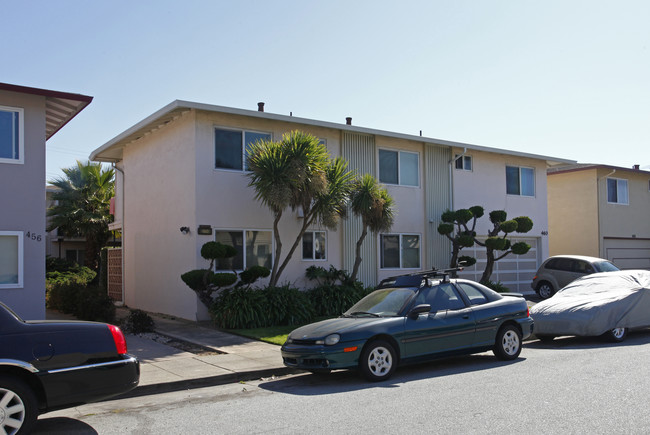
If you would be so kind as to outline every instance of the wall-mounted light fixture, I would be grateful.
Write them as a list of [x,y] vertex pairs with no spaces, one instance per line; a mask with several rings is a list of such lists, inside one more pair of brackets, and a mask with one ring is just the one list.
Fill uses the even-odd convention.
[[182,226],[184,227],[180,227],[180,232],[183,234],[188,234],[190,232],[190,228],[186,226]]
[[212,235],[212,229],[211,225],[199,225],[197,232],[200,235]]

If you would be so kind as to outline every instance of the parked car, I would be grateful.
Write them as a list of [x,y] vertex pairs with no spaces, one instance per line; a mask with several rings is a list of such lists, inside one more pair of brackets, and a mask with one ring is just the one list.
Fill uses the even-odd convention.
[[554,296],[533,306],[530,311],[535,323],[535,335],[542,340],[551,340],[555,337],[567,335],[582,336],[603,336],[617,342],[623,341],[630,329],[650,327],[650,271],[635,270],[591,274],[575,281],[562,289]]
[[532,280],[531,286],[543,300],[552,296],[560,289],[575,280],[589,274],[601,272],[619,271],[618,267],[608,260],[594,257],[573,255],[560,255],[550,257],[542,263]]
[[54,410],[105,399],[129,391],[138,385],[140,369],[138,360],[127,353],[125,337],[117,326],[102,323],[73,321],[66,322],[46,321],[24,321],[8,307],[0,302],[0,433],[29,433],[39,414]]
[[529,315],[526,301],[521,294],[499,294],[478,283],[462,279],[450,279],[449,271],[433,271],[397,277],[385,281],[375,291],[363,298],[340,317],[322,321],[301,327],[291,332],[281,350],[285,365],[315,372],[328,372],[333,369],[358,369],[370,382],[388,379],[399,365],[439,357],[480,352],[491,350],[500,360],[514,360],[521,352],[522,340],[530,336],[533,330],[533,322]]

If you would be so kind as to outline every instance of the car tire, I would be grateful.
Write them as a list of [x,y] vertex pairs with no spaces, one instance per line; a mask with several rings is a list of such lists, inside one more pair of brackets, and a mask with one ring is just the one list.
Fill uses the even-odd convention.
[[543,299],[547,299],[554,295],[555,291],[553,287],[550,283],[546,281],[543,281],[538,284],[537,289],[536,289],[539,296]]
[[610,330],[604,334],[606,338],[610,341],[615,342],[620,342],[624,341],[627,336],[628,330],[627,328],[615,328],[611,330]]
[[38,403],[35,395],[32,389],[23,381],[15,377],[11,377],[4,375],[0,375],[0,428],[9,434],[30,434],[38,416]]
[[382,340],[375,340],[366,344],[362,352],[359,362],[360,371],[366,379],[373,382],[382,381],[388,379],[392,374],[396,368],[397,364],[396,353],[393,346],[389,342]]
[[513,325],[504,325],[499,330],[497,334],[493,351],[496,357],[501,360],[515,360],[519,355],[522,348],[522,337],[521,333],[517,327]]

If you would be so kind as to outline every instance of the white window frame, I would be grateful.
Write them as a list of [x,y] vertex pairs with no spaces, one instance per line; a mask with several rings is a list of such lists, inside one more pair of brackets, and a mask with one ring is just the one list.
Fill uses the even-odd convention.
[[0,283],[0,289],[20,288],[24,288],[24,233],[21,231],[0,231],[0,236],[15,236],[17,239],[17,244],[18,276],[17,283]]
[[[248,172],[246,165],[246,134],[248,133],[269,135],[269,140],[273,140],[273,134],[270,132],[241,128],[225,127],[217,125],[213,125],[213,169],[217,171],[246,172]],[[242,133],[241,151],[242,157],[242,169],[232,168],[216,167],[216,160],[217,154],[216,133],[217,129],[218,130]]]
[[[607,202],[608,204],[625,205],[629,205],[629,183],[627,179],[616,178],[608,177],[606,180],[606,188]],[[610,201],[609,194],[609,181],[611,180],[616,182],[617,197],[617,201]],[[621,201],[620,199],[621,195],[620,194],[622,185],[624,185],[625,197],[626,201]]]
[[[471,172],[473,171],[473,160],[472,156],[468,155],[466,155],[456,154],[454,160],[454,168],[457,170],[461,170]],[[469,162],[469,169],[467,166],[467,162]],[[462,167],[457,167],[459,166],[458,162],[459,162],[460,159],[460,166]]]
[[[530,198],[534,198],[536,195],[536,172],[534,167],[523,166],[517,165],[510,165],[506,164],[506,193],[507,195],[523,197]],[[508,185],[507,178],[507,168],[517,168],[519,173],[519,194],[512,193],[508,193],[507,190]],[[532,172],[533,190],[533,194],[529,195],[523,194],[522,175],[522,169],[530,169]]]
[[[381,270],[420,270],[422,263],[422,243],[423,239],[421,234],[417,233],[384,233],[379,235],[379,258],[380,266],[379,264]],[[384,254],[382,248],[383,247],[382,238],[386,236],[398,236],[399,244],[399,267],[384,267],[383,262]],[[417,236],[419,244],[418,253],[418,267],[404,267],[403,262],[403,238],[406,236]]]
[[[420,152],[393,149],[385,148],[380,148],[377,152],[377,161],[379,178],[381,183],[389,185],[418,188],[420,187]],[[397,153],[397,177],[398,181],[397,184],[384,181],[381,180],[381,167],[379,159],[379,152],[384,151]],[[417,156],[417,184],[414,185],[410,184],[404,184],[402,177],[401,164],[402,154],[412,154]]]
[[[273,231],[269,229],[261,229],[247,228],[243,229],[239,228],[219,228],[217,229],[213,229],[213,240],[216,241],[216,233],[221,232],[239,232],[243,233],[243,251],[242,253],[243,269],[235,269],[236,272],[240,272],[248,268],[247,261],[247,255],[246,236],[248,232],[265,232],[270,234],[271,238],[270,252],[271,256],[271,267],[274,259],[274,242]],[[232,272],[232,269],[218,269],[215,261],[214,270],[216,272]]]
[[[323,261],[327,261],[328,251],[328,241],[327,232],[322,230],[306,230],[305,235],[310,232],[312,235],[312,241],[313,239],[312,248],[312,254],[311,258],[304,258],[304,234],[301,242],[302,253],[301,255],[303,261],[310,261],[310,262],[314,261],[318,262]],[[325,247],[324,258],[315,258],[316,248],[315,237],[316,233],[323,233],[325,242]]]
[[4,106],[0,105],[0,111],[9,112],[13,112],[18,113],[19,118],[18,129],[18,151],[19,155],[17,159],[15,158],[6,158],[0,157],[0,163],[17,164],[24,164],[24,109],[16,107]]

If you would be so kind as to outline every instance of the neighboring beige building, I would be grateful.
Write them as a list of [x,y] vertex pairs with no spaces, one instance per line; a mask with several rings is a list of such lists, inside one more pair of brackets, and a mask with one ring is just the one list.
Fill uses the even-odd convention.
[[[122,231],[123,249],[121,253],[123,300],[128,306],[194,320],[208,318],[207,311],[180,278],[182,273],[209,265],[200,255],[201,246],[207,241],[216,240],[236,246],[242,254],[237,259],[237,270],[255,264],[270,265],[274,251],[271,212],[256,200],[244,167],[246,145],[260,138],[279,140],[284,132],[303,130],[321,139],[333,157],[343,156],[358,173],[370,173],[384,183],[395,200],[398,215],[390,233],[366,237],[359,279],[367,285],[372,285],[389,276],[438,267],[448,267],[451,247],[437,232],[441,214],[448,209],[482,204],[487,211],[504,208],[511,217],[529,215],[537,225],[527,237],[535,245],[530,258],[505,264],[500,279],[516,290],[525,291],[539,263],[548,255],[546,195],[546,168],[571,161],[353,126],[350,119],[345,125],[263,112],[263,104],[255,111],[181,101],[174,101],[94,151],[90,160],[112,163],[117,170],[115,220],[110,229]],[[279,280],[303,288],[314,286],[305,277],[306,268],[313,265],[351,270],[354,260],[354,245],[361,231],[358,219],[348,218],[335,231],[312,227]],[[297,234],[300,214],[286,212],[280,223],[284,257]]]
[[637,166],[628,168],[591,164],[580,164],[548,169],[548,199],[550,255],[579,254],[610,259],[622,269],[650,269],[650,172],[642,170]]

